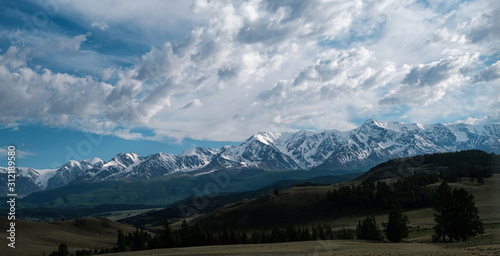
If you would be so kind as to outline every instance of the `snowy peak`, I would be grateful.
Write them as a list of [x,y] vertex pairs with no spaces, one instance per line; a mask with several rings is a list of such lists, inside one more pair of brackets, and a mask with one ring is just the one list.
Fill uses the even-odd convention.
[[284,152],[283,152],[278,148],[282,143],[282,135],[278,133],[266,132],[259,132],[251,137],[240,145],[236,146],[226,146],[221,149],[212,163],[207,166],[207,169],[215,169],[239,167],[251,167],[269,170],[286,169],[298,169],[299,167],[293,159]]
[[362,127],[369,127],[381,129],[388,130],[399,133],[404,132],[416,132],[420,130],[424,129],[424,126],[420,124],[414,123],[410,124],[406,124],[401,122],[389,121],[382,121],[371,119],[363,123]]
[[266,145],[271,145],[275,143],[280,137],[281,135],[280,133],[266,132],[260,132],[250,137],[247,141],[249,142],[255,140],[260,142]]
[[487,125],[443,124],[422,125],[418,124],[406,124],[398,122],[383,122],[375,120],[369,120],[360,127],[349,132],[349,136],[341,148],[338,153],[333,154],[327,161],[321,165],[322,168],[345,167],[347,168],[353,165],[360,166],[368,166],[397,157],[403,157],[422,154],[472,149],[478,149],[490,152],[500,152],[499,131],[500,125],[496,124]]
[[215,149],[211,149],[200,147],[196,147],[194,148],[188,149],[182,152],[179,156],[182,157],[194,156],[202,158],[206,158],[208,156],[212,156],[218,153],[219,150]]
[[[478,149],[499,152],[499,125],[489,125],[485,127],[457,124],[451,125],[435,124],[431,125],[411,124],[373,120],[366,121],[361,127],[345,132],[333,130],[320,132],[304,131],[289,133],[260,132],[252,136],[240,145],[234,146],[226,146],[217,151],[216,155],[205,168],[212,169],[255,167],[268,170],[291,169],[310,169],[314,168],[331,169],[353,169],[362,170],[373,165],[391,158],[409,156],[420,154],[468,149]],[[194,149],[183,152],[182,156],[197,155],[200,149]]]
[[98,158],[93,158],[91,159],[87,159],[82,161],[85,162],[91,165],[95,165],[102,164],[105,162],[102,159]]
[[[345,132],[330,130],[321,132],[301,131],[290,133],[259,132],[239,145],[225,146],[219,149],[210,149],[199,147],[186,150],[178,155],[158,153],[143,157],[133,153],[120,153],[107,162],[97,158],[80,161],[70,161],[57,169],[38,170],[27,168],[18,168],[18,175],[22,177],[27,194],[41,190],[62,187],[71,182],[112,180],[119,179],[150,179],[179,172],[187,172],[198,171],[202,173],[229,168],[257,168],[270,171],[289,169],[321,169],[333,172],[362,171],[393,158],[412,156],[422,154],[477,149],[489,152],[500,153],[500,124],[476,125],[459,123],[422,125],[372,120],[368,120],[358,128]],[[7,168],[0,168],[0,179],[7,179]],[[3,182],[0,186],[0,192],[7,189]]]
[[142,160],[141,156],[140,158],[136,153],[120,153],[111,160],[118,164],[126,167],[130,166],[137,162]]

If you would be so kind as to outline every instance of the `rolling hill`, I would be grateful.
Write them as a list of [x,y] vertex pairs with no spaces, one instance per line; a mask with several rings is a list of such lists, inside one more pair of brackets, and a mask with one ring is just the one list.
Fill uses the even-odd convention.
[[[45,223],[21,220],[15,220],[16,234],[16,249],[7,248],[7,240],[3,237],[0,246],[0,254],[12,256],[39,255],[47,255],[56,250],[61,243],[67,244],[71,253],[77,250],[99,250],[108,248],[112,248],[116,246],[117,230],[121,230],[125,233],[136,231],[134,227],[125,225],[102,218],[94,218],[92,219],[82,219],[79,225],[76,225],[75,219],[50,223]],[[6,217],[0,216],[0,227],[8,227],[10,222]]]
[[[444,171],[455,168],[471,168],[486,167],[498,171],[497,162],[500,156],[478,151],[465,151],[461,152],[434,154],[410,158],[392,160],[375,167],[356,179],[344,183],[327,186],[297,187],[288,188],[280,191],[278,196],[271,193],[263,196],[242,202],[228,205],[209,214],[200,216],[191,222],[197,222],[211,229],[220,230],[224,223],[238,230],[253,230],[270,229],[275,225],[282,226],[291,225],[309,225],[313,223],[334,222],[345,217],[360,216],[376,213],[382,213],[386,211],[377,209],[351,209],[335,211],[329,208],[326,197],[327,191],[336,189],[342,185],[347,186],[358,185],[365,181],[373,182],[382,180],[405,177],[415,173],[424,173]],[[401,169],[401,164],[413,162],[423,157],[424,161],[420,160],[421,165],[410,165]],[[471,190],[482,189],[478,182],[464,186]],[[499,175],[495,175],[494,182],[498,182]],[[488,203],[495,203],[490,198]],[[461,186],[464,184],[456,184]]]
[[356,180],[365,182],[374,182],[379,180],[404,177],[413,174],[413,173],[448,172],[452,170],[465,170],[477,168],[488,168],[494,173],[500,173],[500,155],[491,154],[478,150],[468,150],[449,153],[440,153],[421,155],[410,157],[393,159],[378,165],[372,168],[367,172],[360,176]]
[[[75,183],[57,189],[37,192],[19,200],[18,211],[22,212],[23,218],[47,221],[53,221],[62,218],[70,218],[90,216],[95,216],[96,214],[110,212],[108,209],[102,209],[101,205],[115,206],[117,212],[126,208],[130,210],[139,209],[164,207],[191,196],[211,198],[230,193],[242,193],[258,189],[283,180],[288,180],[292,183],[303,182],[314,177],[323,176],[328,173],[320,171],[275,171],[271,172],[255,169],[247,169],[243,170],[235,168],[235,169],[212,172],[207,175],[197,175],[193,173],[179,173],[151,180],[127,181],[114,181]],[[355,176],[347,176],[343,178],[333,178],[329,181],[343,181]],[[0,212],[5,214],[8,210],[4,209]]]
[[131,225],[138,226],[148,225],[157,226],[163,225],[165,219],[176,219],[187,218],[194,214],[207,214],[219,208],[232,204],[237,203],[269,194],[275,189],[285,189],[290,187],[321,186],[348,181],[357,177],[361,174],[345,174],[339,176],[335,175],[318,177],[304,180],[281,180],[265,187],[250,191],[231,193],[225,193],[217,196],[209,197],[202,199],[195,196],[191,196],[185,199],[172,204],[160,210],[154,210],[119,220],[119,222]]

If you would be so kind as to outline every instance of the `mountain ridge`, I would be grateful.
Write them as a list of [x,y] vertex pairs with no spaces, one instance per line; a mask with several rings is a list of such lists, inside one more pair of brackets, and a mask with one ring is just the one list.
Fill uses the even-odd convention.
[[[189,149],[178,155],[174,155],[160,152],[143,157],[133,153],[121,153],[106,162],[98,158],[79,161],[71,160],[59,168],[39,170],[31,168],[17,168],[18,174],[22,179],[24,191],[18,193],[22,196],[38,191],[62,187],[72,182],[97,181],[128,179],[137,180],[154,178],[181,172],[193,172],[208,173],[212,171],[233,168],[256,168],[269,171],[282,170],[309,170],[314,169],[331,170],[333,175],[353,171],[365,171],[378,164],[393,158],[440,152],[446,152],[471,149],[477,149],[500,154],[500,124],[477,125],[463,124],[436,124],[424,125],[369,119],[360,127],[347,131],[330,130],[319,132],[315,132],[303,130],[293,133],[260,132],[253,135],[239,145],[225,146],[219,149],[211,149],[200,147]],[[0,179],[6,179],[6,168],[0,168]],[[0,185],[0,191],[6,191],[5,182]]]

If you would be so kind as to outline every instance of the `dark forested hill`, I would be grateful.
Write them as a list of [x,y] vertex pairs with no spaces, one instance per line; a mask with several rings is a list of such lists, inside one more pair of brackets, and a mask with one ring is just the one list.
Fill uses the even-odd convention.
[[422,155],[411,157],[393,159],[373,167],[369,171],[357,178],[358,181],[367,182],[374,182],[379,180],[402,177],[408,176],[415,173],[421,173],[436,172],[443,175],[449,174],[451,172],[461,172],[467,176],[469,171],[486,169],[493,173],[500,173],[500,155],[489,153],[479,150],[468,150],[459,152],[445,153],[439,153]]

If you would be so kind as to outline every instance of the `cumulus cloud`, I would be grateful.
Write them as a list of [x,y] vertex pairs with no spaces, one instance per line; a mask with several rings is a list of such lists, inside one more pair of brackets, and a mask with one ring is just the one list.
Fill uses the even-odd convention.
[[407,104],[430,104],[441,100],[448,91],[457,89],[466,84],[471,80],[468,74],[476,62],[477,56],[473,56],[465,55],[466,56],[451,57],[430,63],[424,64],[420,64],[416,67],[412,67],[409,72],[405,76],[398,87],[387,94],[380,100],[380,104],[396,105]]
[[373,54],[365,48],[347,50],[345,51],[339,51],[331,50],[321,56],[326,59],[317,60],[317,64],[305,68],[293,79],[280,81],[271,89],[262,93],[256,98],[265,104],[280,104],[285,102],[292,103],[299,101],[310,102],[320,100],[331,100],[349,95],[355,94],[358,90],[368,90],[375,86],[383,86],[388,75],[391,75],[385,73],[390,66],[386,67],[370,67],[373,62]]
[[488,8],[483,11],[485,12],[475,14],[473,18],[468,22],[467,27],[468,32],[466,37],[474,43],[481,42],[487,40],[496,40],[500,39],[499,29],[500,23],[497,17],[500,15],[500,4],[497,2],[493,3],[492,1],[491,6],[482,6]]
[[6,123],[13,122],[25,119],[39,119],[52,125],[68,124],[69,116],[86,117],[97,115],[101,110],[101,101],[102,95],[108,94],[111,89],[111,85],[99,82],[89,76],[85,77],[76,77],[68,74],[54,73],[47,69],[45,69],[40,73],[26,66],[26,62],[20,63],[18,62],[23,59],[23,52],[19,49],[15,47],[10,47],[6,54],[2,55],[0,69],[0,75],[2,82],[2,86],[0,86],[0,108],[2,109],[1,122]]
[[[129,2],[115,7],[108,2],[72,2],[60,7],[62,14],[81,14],[80,23],[93,32],[60,36],[57,40],[41,41],[40,46],[16,44],[0,55],[0,122],[4,124],[27,121],[39,121],[54,126],[70,126],[76,129],[116,135],[128,139],[145,139],[141,134],[130,132],[136,127],[146,127],[156,132],[157,136],[218,140],[243,140],[255,131],[274,129],[278,131],[301,129],[350,129],[360,120],[367,118],[385,118],[415,122],[438,122],[442,120],[465,120],[468,115],[479,118],[490,115],[498,109],[495,84],[500,77],[500,67],[495,20],[499,5],[481,0],[452,5],[401,1],[277,1],[251,0],[238,2],[218,1],[153,1],[143,4]],[[139,45],[149,44],[149,48],[124,65],[120,62],[105,67],[92,74],[64,72],[55,67],[33,68],[31,57],[50,58],[41,51],[51,45],[59,60],[70,59],[73,66],[95,66],[86,56],[97,55],[99,60],[108,56],[99,41],[103,30],[115,41]],[[131,35],[120,35],[119,28],[127,28]],[[75,58],[69,58],[61,52],[72,52]],[[20,105],[15,111],[7,106]],[[480,102],[489,102],[488,106],[481,106]],[[468,102],[463,108],[456,104]],[[454,106],[443,111],[444,106]]]
[[488,67],[484,70],[483,70],[476,75],[475,80],[478,82],[485,82],[492,81],[496,80],[500,78],[500,61],[497,61],[497,62]]

